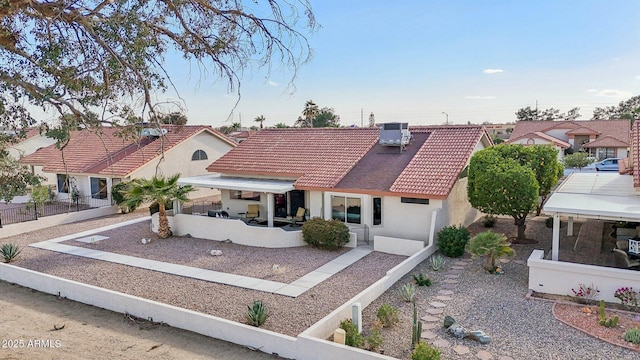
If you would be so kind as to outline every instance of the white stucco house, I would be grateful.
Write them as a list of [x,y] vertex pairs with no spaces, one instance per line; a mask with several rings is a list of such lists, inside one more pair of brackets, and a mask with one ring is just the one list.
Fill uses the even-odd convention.
[[25,137],[20,139],[15,143],[10,145],[6,149],[10,155],[15,159],[20,159],[31,154],[40,149],[51,145],[55,143],[54,139],[48,137],[43,133],[41,133],[39,128],[30,128],[25,131]]
[[[180,183],[203,187],[211,187],[221,189],[223,208],[232,217],[245,217],[250,206],[259,209],[258,220],[263,220],[265,228],[273,228],[294,216],[300,208],[306,209],[306,216],[343,221],[360,240],[367,241],[379,237],[388,237],[411,240],[426,244],[433,240],[435,232],[449,224],[470,224],[481,214],[470,206],[466,193],[466,167],[473,153],[493,144],[482,126],[420,126],[408,128],[406,124],[394,123],[398,130],[382,130],[378,128],[314,128],[264,129],[255,134],[207,167],[211,175],[181,178]],[[229,238],[235,242],[243,242],[241,232],[235,240],[230,233],[214,234],[221,226],[208,226],[207,236]],[[389,133],[399,134],[398,143],[388,139]],[[193,227],[183,230],[195,236]],[[290,243],[302,246],[300,234],[298,240]]]

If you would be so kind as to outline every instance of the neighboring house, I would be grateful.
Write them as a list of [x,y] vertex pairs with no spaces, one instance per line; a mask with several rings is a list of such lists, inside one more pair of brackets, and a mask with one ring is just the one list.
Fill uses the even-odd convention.
[[495,138],[499,138],[505,140],[509,139],[511,133],[515,127],[515,123],[508,123],[506,124],[483,124],[483,125],[492,139]]
[[29,128],[26,132],[26,138],[20,139],[17,143],[10,145],[7,149],[8,153],[15,159],[19,159],[23,157],[31,154],[40,149],[51,145],[55,143],[54,139],[47,137],[43,134],[41,134],[39,128]]
[[628,156],[628,150],[630,146],[630,120],[592,120],[588,121],[518,121],[507,143],[528,145],[535,144],[553,144],[559,152],[557,159],[561,160],[566,152],[583,150],[599,160],[606,158],[624,158]]
[[257,132],[257,130],[240,130],[238,131],[234,131],[228,134],[227,136],[231,139],[235,141],[236,143],[240,143],[244,141]]
[[178,173],[187,176],[207,174],[206,166],[233,148],[235,143],[217,131],[207,126],[179,126],[163,125],[162,134],[154,129],[143,129],[139,138],[135,140],[126,140],[117,136],[115,128],[104,127],[100,134],[87,130],[73,131],[69,142],[62,151],[51,145],[21,159],[20,162],[33,166],[35,173],[45,176],[49,184],[55,184],[59,197],[67,198],[75,186],[82,196],[90,196],[95,199],[111,200],[111,187],[120,182],[138,178],[149,178],[156,174],[172,175]]
[[470,224],[481,214],[469,205],[466,193],[466,168],[473,153],[493,144],[482,125],[463,126],[419,126],[410,128],[411,140],[404,147],[383,145],[379,139],[386,138],[379,128],[311,128],[263,129],[208,166],[208,170],[217,174],[191,179],[181,179],[181,183],[220,188],[224,209],[232,216],[244,216],[250,204],[258,205],[261,218],[267,220],[269,226],[273,226],[274,220],[295,216],[299,207],[307,209],[307,216],[338,220],[346,223],[357,236],[366,240],[377,235],[424,241],[430,240],[433,230],[451,224]]

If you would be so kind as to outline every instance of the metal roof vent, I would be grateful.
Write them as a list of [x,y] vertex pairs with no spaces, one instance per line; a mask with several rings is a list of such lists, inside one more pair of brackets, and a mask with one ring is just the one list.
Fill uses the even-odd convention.
[[395,146],[400,147],[401,152],[409,142],[411,138],[411,134],[408,128],[408,123],[385,123],[380,126],[379,144],[385,146]]

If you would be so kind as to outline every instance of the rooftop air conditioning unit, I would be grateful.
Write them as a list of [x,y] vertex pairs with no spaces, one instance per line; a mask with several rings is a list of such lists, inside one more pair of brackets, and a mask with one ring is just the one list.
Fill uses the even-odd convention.
[[385,146],[396,146],[402,148],[406,146],[409,142],[411,138],[411,134],[408,128],[408,123],[383,123],[380,128],[379,144]]

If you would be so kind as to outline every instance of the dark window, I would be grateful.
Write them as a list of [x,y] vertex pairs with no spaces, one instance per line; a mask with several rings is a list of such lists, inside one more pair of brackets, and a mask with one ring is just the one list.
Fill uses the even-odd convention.
[[361,224],[361,198],[352,198],[340,196],[331,196],[332,218],[339,221],[356,224]]
[[108,195],[107,188],[107,179],[103,178],[90,178],[91,192],[91,197],[95,199],[107,199]]
[[402,197],[401,198],[401,203],[421,204],[429,205],[429,199],[416,198]]
[[373,198],[373,225],[380,225],[381,223],[382,213],[381,202],[381,198]]
[[57,174],[57,184],[58,192],[61,193],[69,193],[69,179],[67,175],[63,174]]
[[243,200],[247,200],[260,201],[260,193],[258,192],[244,191],[231,191],[231,195],[230,198],[232,199]]
[[205,160],[209,159],[208,158],[207,153],[202,150],[197,150],[193,153],[192,157],[192,161]]

